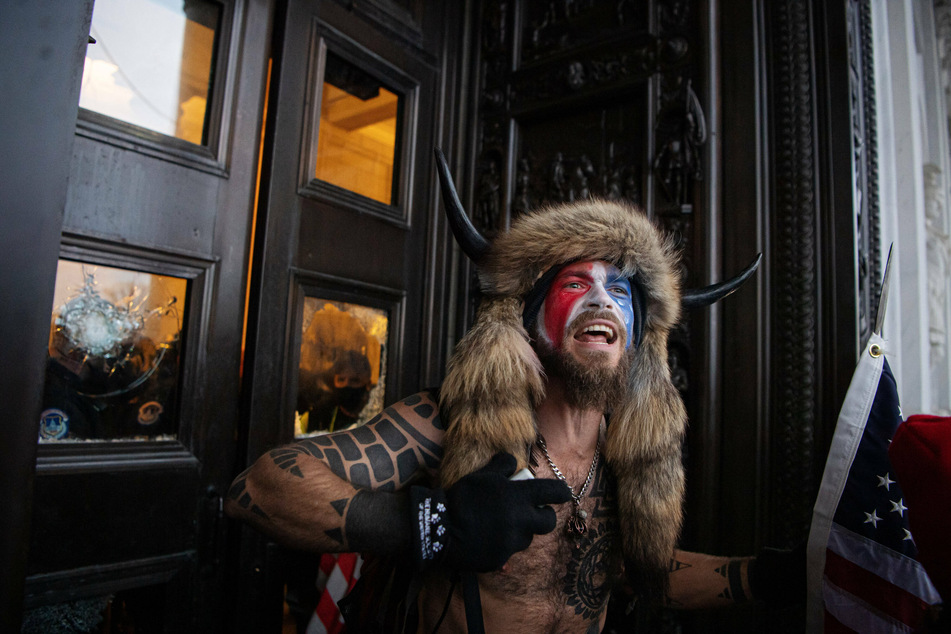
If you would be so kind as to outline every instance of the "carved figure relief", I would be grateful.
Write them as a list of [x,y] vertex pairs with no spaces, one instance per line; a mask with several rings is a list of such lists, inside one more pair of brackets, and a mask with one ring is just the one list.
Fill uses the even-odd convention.
[[480,171],[478,187],[478,202],[476,215],[474,219],[476,226],[490,234],[497,230],[500,216],[501,202],[501,173],[500,160],[495,157],[488,157],[484,162],[483,167]]
[[681,92],[683,102],[668,106],[661,116],[661,121],[658,128],[663,131],[666,139],[654,159],[653,166],[660,185],[670,203],[674,205],[684,205],[689,204],[690,184],[703,178],[702,158],[700,151],[706,140],[705,116],[701,108],[699,100],[688,79]]

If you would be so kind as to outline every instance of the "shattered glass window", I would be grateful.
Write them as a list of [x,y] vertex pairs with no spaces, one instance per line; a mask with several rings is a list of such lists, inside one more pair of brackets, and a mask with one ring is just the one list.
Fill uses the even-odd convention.
[[176,410],[180,379],[182,331],[188,282],[180,278],[61,259],[58,264],[49,340],[48,357],[39,435],[39,442],[135,439],[174,439],[177,434]]

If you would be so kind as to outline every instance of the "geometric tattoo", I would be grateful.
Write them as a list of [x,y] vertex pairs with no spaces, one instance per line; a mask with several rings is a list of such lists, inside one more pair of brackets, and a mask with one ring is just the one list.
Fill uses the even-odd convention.
[[250,494],[246,490],[246,481],[249,468],[238,476],[229,490],[228,497],[236,501],[241,507],[254,513],[265,519],[269,519],[268,515],[252,501]]
[[[672,558],[669,560],[668,573],[671,574],[693,567],[692,564]],[[683,604],[667,595],[665,603],[667,607],[674,608],[678,608],[683,607]]]
[[573,607],[576,614],[581,615],[585,620],[598,619],[608,600],[614,575],[612,563],[616,561],[617,536],[612,527],[613,522],[600,522],[576,539],[572,555],[568,559],[567,573],[563,580],[563,589],[567,598],[567,604]]
[[[305,478],[298,460],[303,456],[309,456],[322,462],[337,476],[365,492],[392,492],[402,488],[418,476],[421,468],[436,470],[443,458],[442,446],[418,430],[438,429],[437,438],[444,430],[438,412],[435,394],[423,392],[402,400],[400,410],[394,406],[386,409],[364,425],[348,430],[301,439],[294,444],[272,450],[267,455],[276,467],[294,478]],[[338,515],[345,518],[346,534],[339,527],[326,531],[326,535],[341,545],[362,541],[364,525],[368,527],[386,515],[380,505],[397,502],[391,496],[363,495],[359,493],[354,497],[335,500],[330,503]],[[256,505],[246,487],[248,469],[237,478],[228,493],[241,507],[266,519],[270,519],[266,512]],[[405,530],[394,530],[392,540],[400,540]]]
[[742,586],[741,575],[741,560],[735,559],[722,566],[716,568],[715,571],[728,581],[728,586],[717,596],[725,599],[732,600],[737,603],[744,603],[749,600],[744,591]]
[[[422,465],[435,470],[442,458],[442,447],[422,434],[402,415],[391,406],[362,426],[351,430],[304,439],[293,445],[273,450],[269,454],[276,466],[296,477],[304,477],[297,462],[298,456],[306,454],[323,461],[334,474],[359,488],[392,491],[401,487],[411,480]],[[440,430],[442,426],[436,407],[428,393],[412,396],[402,401],[420,419],[413,422],[420,427],[427,423]]]
[[602,467],[597,470],[590,497],[596,503],[589,516],[595,521],[589,523],[589,531],[575,539],[567,560],[567,571],[561,582],[569,606],[586,620],[592,620],[596,623],[606,605],[612,587],[619,576],[618,531],[616,516],[616,502],[614,494],[614,483],[607,468]]

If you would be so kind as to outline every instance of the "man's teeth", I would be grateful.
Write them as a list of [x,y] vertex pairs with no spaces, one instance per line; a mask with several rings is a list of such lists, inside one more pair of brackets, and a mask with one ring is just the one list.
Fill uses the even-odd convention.
[[584,334],[591,333],[601,332],[606,334],[609,339],[612,339],[615,335],[613,329],[605,325],[593,325],[586,327],[583,331]]

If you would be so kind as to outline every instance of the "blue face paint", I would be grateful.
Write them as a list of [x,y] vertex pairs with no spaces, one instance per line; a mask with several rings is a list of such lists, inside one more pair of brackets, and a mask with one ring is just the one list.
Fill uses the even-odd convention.
[[613,298],[621,314],[621,317],[626,329],[626,347],[630,347],[633,341],[633,333],[634,313],[632,291],[630,281],[627,277],[623,277],[619,269],[612,265],[608,267],[607,276],[607,280],[605,284],[606,289]]

